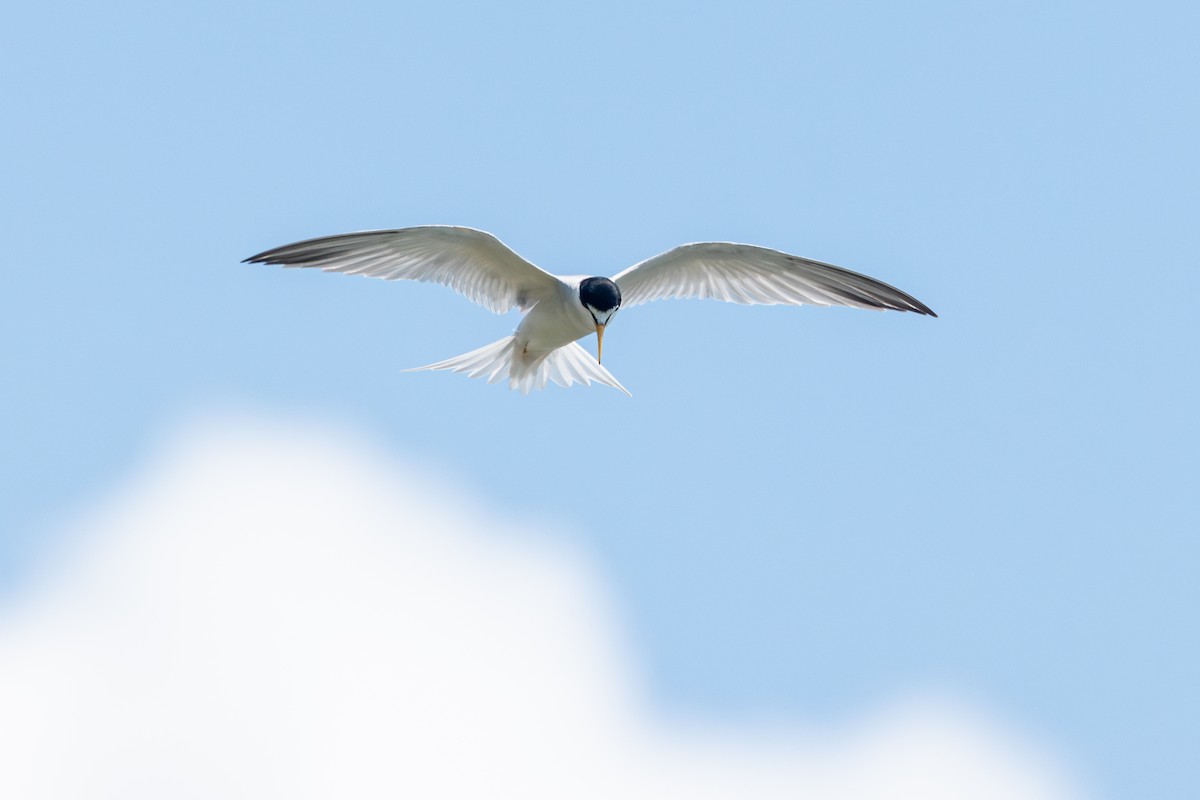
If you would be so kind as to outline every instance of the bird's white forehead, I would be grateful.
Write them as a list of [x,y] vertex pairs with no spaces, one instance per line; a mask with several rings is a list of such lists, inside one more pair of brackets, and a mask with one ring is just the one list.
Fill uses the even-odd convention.
[[619,309],[613,309],[606,311],[600,311],[589,305],[586,307],[598,324],[607,325]]

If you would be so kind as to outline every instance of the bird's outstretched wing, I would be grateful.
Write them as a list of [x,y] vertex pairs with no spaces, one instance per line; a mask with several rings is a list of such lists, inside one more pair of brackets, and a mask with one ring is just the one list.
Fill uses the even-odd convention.
[[311,267],[327,271],[366,275],[390,280],[405,279],[444,284],[496,313],[504,313],[515,307],[525,310],[557,290],[559,279],[528,262],[489,233],[459,226],[421,226],[392,230],[367,231],[311,239],[275,248],[245,259],[244,263],[278,264],[287,267]]
[[872,278],[832,265],[753,245],[714,242],[686,244],[641,262],[613,277],[620,289],[624,307],[667,298],[709,298],[744,304],[839,305],[878,310],[890,309],[937,316],[932,310],[908,294]]

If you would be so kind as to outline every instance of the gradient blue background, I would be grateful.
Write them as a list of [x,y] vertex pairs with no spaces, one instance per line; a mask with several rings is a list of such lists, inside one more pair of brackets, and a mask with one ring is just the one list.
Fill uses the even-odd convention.
[[[109,488],[171,424],[212,406],[347,418],[407,457],[460,480],[513,514],[570,521],[611,579],[659,711],[721,719],[832,720],[918,687],[957,687],[1044,735],[1111,798],[1200,796],[1197,441],[1197,223],[1200,219],[1200,8],[1194,4],[952,3],[498,5],[480,3],[44,3],[11,9],[0,32],[3,259],[0,604],[36,576],[58,519]],[[490,343],[515,327],[441,288],[239,264],[242,257],[317,234],[431,223],[482,227],[552,272],[608,274],[687,240],[744,240],[840,264],[892,282],[935,308],[941,319],[840,309],[747,308],[693,301],[626,309],[608,332],[605,363],[634,394],[579,388],[527,397],[454,376],[399,371]]]

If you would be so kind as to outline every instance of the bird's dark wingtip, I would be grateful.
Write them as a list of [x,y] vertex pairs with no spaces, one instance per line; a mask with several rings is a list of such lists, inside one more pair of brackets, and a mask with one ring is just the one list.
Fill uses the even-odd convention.
[[911,303],[907,309],[903,309],[905,310],[932,317],[937,319],[938,315],[933,310],[923,303],[912,296],[906,295],[906,297]]

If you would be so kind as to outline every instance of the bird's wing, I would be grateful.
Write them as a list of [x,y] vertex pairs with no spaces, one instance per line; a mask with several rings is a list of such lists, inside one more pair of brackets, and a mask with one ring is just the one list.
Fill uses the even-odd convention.
[[542,299],[551,295],[560,282],[558,278],[528,262],[489,233],[465,227],[447,226],[423,226],[391,230],[367,231],[311,239],[275,248],[245,259],[245,263],[277,264],[287,267],[312,267],[327,271],[370,276],[391,280],[406,279],[444,284],[496,313],[503,313],[515,307],[526,310]]
[[614,279],[620,288],[623,307],[666,298],[710,298],[743,304],[838,305],[880,310],[892,309],[936,316],[926,305],[900,290],[869,277],[832,265],[753,245],[714,242],[686,244],[646,260],[618,274]]

